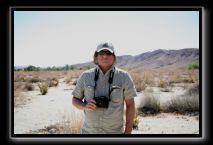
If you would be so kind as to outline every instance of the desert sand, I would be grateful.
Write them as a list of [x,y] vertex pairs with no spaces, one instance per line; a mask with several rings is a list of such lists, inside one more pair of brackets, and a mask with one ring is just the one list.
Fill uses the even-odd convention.
[[[44,128],[44,127],[52,125],[59,122],[64,119],[64,116],[71,116],[77,118],[82,119],[83,115],[83,112],[73,107],[71,102],[72,98],[72,91],[75,86],[69,86],[62,81],[64,80],[60,80],[59,86],[49,88],[47,95],[41,95],[38,89],[31,91],[23,92],[23,94],[31,97],[31,102],[23,106],[17,107],[14,108],[14,134],[25,134],[37,130]],[[132,134],[195,134],[199,133],[199,122],[198,115],[193,116],[189,115],[182,115],[171,113],[159,113],[158,115],[152,116],[140,117],[139,129],[133,130]],[[143,94],[138,92],[138,96],[135,99],[136,107],[139,107],[143,101]],[[161,94],[160,100],[164,105],[168,99],[170,95],[165,95]],[[181,93],[180,89],[178,93]]]

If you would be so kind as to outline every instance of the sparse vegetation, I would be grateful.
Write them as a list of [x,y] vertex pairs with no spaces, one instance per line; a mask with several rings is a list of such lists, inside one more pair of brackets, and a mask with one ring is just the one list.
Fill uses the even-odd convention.
[[138,92],[142,92],[141,91],[145,90],[145,89],[147,86],[141,74],[137,73],[133,73],[133,71],[131,75],[136,88],[137,93]]
[[42,95],[45,95],[48,91],[48,84],[44,83],[40,84],[38,84],[38,86]]
[[43,82],[43,80],[36,76],[37,77],[32,77],[27,79],[28,82],[33,83]]
[[29,134],[80,134],[80,130],[82,126],[83,121],[82,116],[77,116],[77,114],[74,110],[71,115],[72,115],[72,118],[69,114],[65,113],[63,114],[62,119],[62,120],[55,124],[47,126],[42,129],[41,129],[34,131],[30,131]]
[[142,115],[147,115],[156,114],[160,112],[160,103],[159,96],[150,92],[146,91],[144,93],[145,97],[144,104],[140,110],[142,113]]
[[164,88],[169,85],[168,84],[166,81],[162,80],[160,80],[158,85],[158,87],[163,88]]
[[66,78],[65,78],[64,82],[67,84],[70,84],[72,81],[72,77],[71,76]]
[[14,96],[14,105],[15,107],[19,107],[27,104],[30,102],[31,102],[31,97],[29,96],[23,95],[21,92],[15,91]]
[[29,83],[26,83],[25,85],[25,89],[29,91],[35,90],[34,89],[34,88],[33,84]]
[[54,77],[55,78],[48,79],[48,86],[50,87],[54,87],[58,86],[59,82],[59,80],[58,79]]
[[185,114],[189,112],[195,112],[199,111],[199,84],[194,84],[194,85],[188,88],[188,89],[183,95],[175,97],[175,98],[171,100],[167,107],[166,112],[174,112],[178,113]]
[[24,71],[39,71],[41,69],[38,67],[36,67],[32,65],[30,65],[26,67],[25,66]]
[[199,69],[199,64],[197,63],[191,63],[190,65],[189,63],[188,69],[190,70],[195,69]]
[[[132,78],[135,84],[137,91],[143,93],[145,97],[144,105],[141,107],[135,115],[134,120],[133,129],[137,129],[140,122],[141,122],[140,117],[142,114],[143,116],[150,115],[155,115],[161,112],[174,112],[178,113],[185,114],[189,112],[199,112],[199,69],[191,69],[185,68],[183,69],[169,69],[147,70],[139,71],[133,70],[129,71]],[[69,85],[75,85],[77,79],[84,70],[64,71],[42,71],[44,70],[36,71],[20,71],[22,70],[14,72],[14,101],[15,107],[29,103],[33,99],[29,96],[25,96],[24,93],[30,93],[34,94],[33,92],[26,92],[29,91],[37,91],[35,94],[39,94],[39,90],[43,96],[44,95],[49,92],[48,91],[49,87],[55,87],[59,85],[59,81],[63,81]],[[54,134],[76,134],[80,133],[80,129],[82,124],[82,120],[77,119],[73,119],[73,115],[69,115],[70,119],[64,119],[56,124],[46,126],[45,128],[36,131],[32,131],[31,133]],[[179,91],[186,91],[183,95],[175,97],[168,104],[164,110],[162,110],[159,98],[161,97],[158,93],[165,94],[170,93],[170,94],[175,93],[176,86],[180,87]],[[68,88],[73,88],[74,86],[70,87]],[[156,89],[158,92],[156,94]],[[51,88],[50,91],[54,88]]]
[[136,110],[133,122],[133,129],[138,129],[138,127],[140,120],[140,115],[137,109],[134,110]]

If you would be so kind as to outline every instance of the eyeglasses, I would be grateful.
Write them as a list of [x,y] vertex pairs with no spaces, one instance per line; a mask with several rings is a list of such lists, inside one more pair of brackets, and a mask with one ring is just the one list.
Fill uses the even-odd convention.
[[97,54],[100,55],[105,55],[109,56],[113,54],[114,53],[112,53],[109,51],[101,51]]

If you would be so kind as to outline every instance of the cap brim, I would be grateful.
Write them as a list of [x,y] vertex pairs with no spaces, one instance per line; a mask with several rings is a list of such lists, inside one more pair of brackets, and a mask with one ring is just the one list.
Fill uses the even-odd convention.
[[99,52],[103,50],[107,50],[111,52],[112,54],[113,52],[114,51],[109,48],[103,47],[105,48],[102,48],[96,51]]

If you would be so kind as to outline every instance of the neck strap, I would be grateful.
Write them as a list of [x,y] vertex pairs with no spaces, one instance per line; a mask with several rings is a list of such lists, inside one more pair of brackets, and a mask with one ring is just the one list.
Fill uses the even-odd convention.
[[[109,81],[108,79],[109,87],[109,96],[110,98],[111,90],[111,85],[113,82],[114,75],[115,69],[116,68],[112,68],[109,75]],[[95,91],[97,86],[97,82],[99,78],[99,70],[96,66],[95,72],[95,76],[94,79],[95,83],[94,90],[94,97],[95,95]]]

